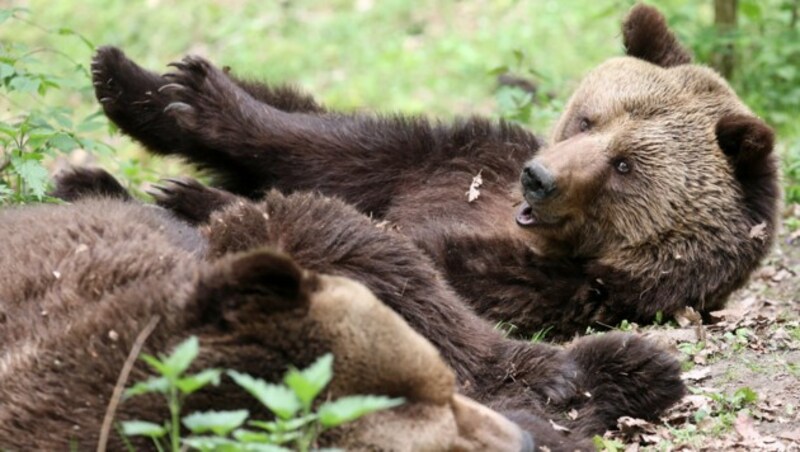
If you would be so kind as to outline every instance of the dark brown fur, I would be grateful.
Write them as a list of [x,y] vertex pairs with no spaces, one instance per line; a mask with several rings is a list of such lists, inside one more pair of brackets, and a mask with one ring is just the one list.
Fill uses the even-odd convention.
[[[137,66],[116,49],[100,49],[93,65],[98,96],[111,120],[154,152],[180,155],[215,173],[221,187],[252,198],[269,187],[286,192],[313,190],[343,199],[369,216],[384,220],[426,253],[456,291],[485,318],[514,323],[522,334],[550,328],[550,337],[567,338],[590,327],[614,326],[624,319],[648,323],[659,312],[669,317],[689,305],[705,313],[721,307],[731,292],[742,285],[766,253],[774,235],[778,189],[771,130],[744,107],[724,81],[709,70],[692,65],[657,11],[641,4],[630,13],[623,30],[630,57],[611,60],[587,76],[556,127],[552,145],[544,149],[537,137],[516,125],[477,118],[461,119],[449,125],[417,118],[329,113],[296,92],[244,84],[199,58],[189,57],[174,65],[177,71],[160,77]],[[519,171],[532,159],[555,168],[562,191],[550,200],[537,203],[519,189]],[[558,221],[563,226],[519,228],[513,215],[524,199],[533,203],[540,218]],[[610,164],[620,157],[639,161],[630,178],[615,177]],[[479,172],[484,180],[478,201],[467,203],[464,193]],[[757,225],[765,234],[756,238],[748,236]]]

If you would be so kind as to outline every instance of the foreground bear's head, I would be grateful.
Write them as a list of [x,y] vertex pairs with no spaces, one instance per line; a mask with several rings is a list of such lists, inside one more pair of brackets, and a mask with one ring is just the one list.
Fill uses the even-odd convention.
[[638,314],[648,316],[660,310],[668,311],[686,303],[705,311],[719,306],[733,289],[739,288],[770,247],[774,234],[779,191],[772,130],[745,107],[723,78],[706,67],[691,64],[691,57],[667,28],[663,17],[654,9],[641,4],[633,9],[622,27],[628,56],[609,60],[590,73],[575,92],[553,132],[552,144],[527,164],[521,177],[525,202],[516,220],[534,236],[535,246],[546,254],[594,259],[594,274],[617,295],[626,286],[635,288],[628,307],[641,298],[650,301]]
[[[348,279],[301,270],[289,257],[264,249],[226,256],[214,262],[205,262],[184,246],[194,231],[174,223],[157,209],[106,199],[69,206],[41,206],[0,211],[0,283],[0,441],[0,450],[83,450],[95,447],[114,387],[136,337],[154,318],[158,320],[143,349],[147,353],[165,352],[190,335],[200,338],[201,350],[193,371],[208,368],[234,369],[271,381],[278,381],[289,365],[306,366],[325,352],[334,353],[334,378],[322,397],[352,394],[382,394],[406,399],[405,405],[369,416],[332,432],[322,442],[350,448],[447,450],[530,449],[531,443],[518,427],[495,412],[455,393],[455,377],[434,348],[363,286]],[[219,387],[203,389],[187,398],[184,412],[248,408],[256,420],[267,416],[256,400],[225,378]],[[163,397],[139,396],[121,402],[114,419],[161,421],[169,417]],[[150,374],[144,362],[137,361],[128,383],[145,379]],[[120,437],[112,430],[110,450],[124,450]]]

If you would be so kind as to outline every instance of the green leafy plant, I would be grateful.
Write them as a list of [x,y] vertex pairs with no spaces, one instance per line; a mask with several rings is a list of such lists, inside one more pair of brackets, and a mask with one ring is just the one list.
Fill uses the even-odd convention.
[[709,428],[712,434],[720,433],[730,429],[732,427],[737,416],[740,411],[749,409],[758,399],[757,393],[748,387],[741,387],[732,393],[710,392],[705,391],[694,388],[689,388],[692,393],[704,395],[712,400],[713,404],[709,410],[704,409],[700,409],[694,413],[693,420],[695,424],[699,424],[704,421],[710,424]]
[[[10,106],[11,117],[0,117],[0,203],[19,203],[45,200],[49,176],[44,164],[45,159],[81,148],[90,152],[108,153],[113,150],[103,143],[83,136],[83,134],[106,126],[106,121],[98,111],[76,121],[74,111],[67,108],[50,106],[43,100],[50,91],[71,90],[89,86],[88,69],[57,50],[49,48],[32,48],[19,43],[1,43],[0,48],[0,94]],[[45,33],[76,37],[90,51],[94,50],[94,45],[72,29],[49,30],[30,21],[28,9],[20,8],[0,9],[0,24],[10,20],[20,20]],[[36,69],[42,65],[38,57],[43,54],[53,54],[67,60],[73,68],[73,73],[66,77],[55,76],[47,69]]]
[[534,68],[525,52],[519,49],[515,49],[511,52],[513,61],[509,64],[501,65],[489,71],[489,75],[499,79],[506,76],[526,81],[527,89],[516,83],[500,83],[495,93],[495,100],[499,116],[505,119],[527,125],[533,125],[537,127],[544,127],[550,124],[559,114],[563,107],[563,101],[554,97],[552,92],[553,78],[548,76]]
[[723,339],[729,344],[731,345],[734,352],[738,352],[746,348],[753,334],[751,330],[747,328],[739,328],[732,332],[727,332],[723,335]]
[[[186,397],[208,385],[218,385],[223,372],[219,369],[207,369],[195,374],[184,374],[199,353],[199,343],[196,337],[191,337],[176,347],[170,355],[157,357],[142,354],[141,359],[148,363],[158,375],[134,385],[126,391],[126,398],[151,393],[164,394],[169,408],[170,419],[160,424],[139,420],[121,422],[121,433],[126,436],[144,436],[152,439],[158,450],[180,451],[184,447],[205,451],[265,451],[288,450],[284,446],[292,446],[294,450],[307,451],[312,449],[319,435],[325,431],[356,420],[364,415],[397,406],[405,401],[401,398],[390,398],[382,396],[347,396],[319,404],[314,411],[315,401],[333,377],[333,355],[325,354],[304,370],[290,369],[283,378],[283,384],[274,384],[230,369],[224,373],[275,415],[273,420],[252,420],[247,410],[197,412],[181,417],[180,413]],[[181,425],[192,433],[187,437],[181,437]]]
[[625,444],[615,439],[611,438],[606,438],[596,434],[593,438],[593,443],[595,447],[598,451],[609,452],[616,452],[625,450]]

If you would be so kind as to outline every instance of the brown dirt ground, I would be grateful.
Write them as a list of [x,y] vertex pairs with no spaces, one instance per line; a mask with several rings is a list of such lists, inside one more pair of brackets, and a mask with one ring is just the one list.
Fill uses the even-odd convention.
[[[792,232],[784,227],[770,256],[746,287],[734,294],[726,309],[716,312],[717,324],[699,325],[694,312],[688,312],[669,326],[630,326],[670,347],[684,360],[684,378],[691,392],[657,424],[626,417],[620,420],[620,429],[595,439],[600,449],[621,451],[656,450],[672,451],[727,450],[800,451],[800,230]],[[787,209],[785,218],[800,218],[800,204]]]

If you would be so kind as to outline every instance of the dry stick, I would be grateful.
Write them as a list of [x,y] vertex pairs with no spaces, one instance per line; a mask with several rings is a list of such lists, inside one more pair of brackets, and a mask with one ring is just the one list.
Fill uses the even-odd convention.
[[145,342],[156,326],[160,319],[160,316],[153,316],[145,327],[138,335],[124,364],[117,381],[105,414],[99,439],[97,448],[97,452],[105,452],[111,429],[114,416],[119,403],[128,378],[137,357],[138,357]]

